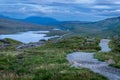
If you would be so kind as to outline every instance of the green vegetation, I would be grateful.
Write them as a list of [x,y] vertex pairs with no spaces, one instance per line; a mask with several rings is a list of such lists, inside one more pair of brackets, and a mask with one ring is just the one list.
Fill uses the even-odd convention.
[[112,52],[102,53],[104,52],[100,52],[95,54],[95,58],[99,59],[101,61],[105,61],[112,60],[116,63],[112,63],[108,65],[118,68],[120,68],[120,54],[118,53]]
[[120,68],[120,36],[117,36],[113,38],[112,39],[110,43],[110,48],[111,46],[112,50],[111,52],[102,53],[104,52],[99,52],[95,54],[95,58],[100,59],[98,60],[105,61],[112,60],[115,62],[113,63],[112,63],[109,65],[117,68]]
[[22,42],[15,40],[9,38],[5,38],[4,40],[9,42],[9,44],[14,44],[14,45],[18,44],[22,44]]
[[[0,54],[0,79],[3,80],[107,80],[106,78],[102,76],[87,69],[81,68],[74,68],[70,67],[70,65],[66,59],[66,55],[74,51],[78,51],[80,49],[86,50],[90,50],[92,48],[86,47],[85,47],[86,45],[89,46],[85,38],[81,37],[75,37],[64,40],[63,40],[57,43],[48,43],[45,45],[40,47],[29,49],[22,50],[18,51],[10,51],[12,50],[6,51],[1,51]],[[89,45],[93,45],[94,47],[98,47],[98,41],[100,40],[95,39],[94,41],[94,45],[93,43]],[[77,44],[83,44],[85,45],[80,46]],[[99,49],[94,49],[97,50]],[[79,40],[79,43],[78,42]]]
[[55,36],[56,35],[61,36],[65,34],[69,33],[69,31],[59,30],[50,30],[49,34],[48,32],[47,35],[48,36]]
[[90,51],[96,51],[100,50],[100,49],[99,45],[98,47],[99,41],[98,39],[91,39],[80,37],[71,37],[73,38],[65,39],[56,44],[55,43],[55,47],[59,48],[70,49],[77,51],[76,50]]
[[73,21],[68,21],[62,22],[59,24],[55,26],[58,27],[62,28],[66,30],[70,30],[70,31],[81,35],[96,36],[103,37],[107,37],[111,36],[109,37],[114,36],[120,34],[120,17],[113,17],[115,18],[110,18],[103,20],[95,22],[87,22]]
[[120,54],[120,35],[116,36],[115,36],[110,43],[110,46],[114,52],[119,52]]
[[[0,42],[0,51],[4,51],[15,50],[15,47],[19,45],[24,44],[22,42],[8,38],[4,38],[6,39],[1,39]],[[1,46],[2,46],[2,47],[1,48]]]

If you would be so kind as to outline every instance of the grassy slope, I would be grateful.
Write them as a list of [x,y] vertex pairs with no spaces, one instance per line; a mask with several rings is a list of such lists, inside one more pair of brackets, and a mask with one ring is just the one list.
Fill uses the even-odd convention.
[[114,60],[115,62],[115,64],[111,64],[109,65],[117,68],[120,68],[120,54],[118,53],[112,52],[104,53],[100,52],[102,53],[98,52],[100,53],[95,54],[95,58],[99,59],[101,61],[106,61],[110,59]]
[[[14,51],[10,50],[8,51],[4,51],[0,52],[1,53],[0,58],[0,79],[5,80],[107,80],[106,78],[101,76],[98,74],[94,73],[91,71],[87,69],[79,68],[80,69],[75,68],[71,68],[70,65],[66,59],[66,55],[74,51],[78,51],[79,49],[79,47],[77,47],[78,39],[82,44],[84,39],[83,38],[79,38],[75,37],[70,39],[69,40],[67,44],[65,40],[60,42],[61,43],[51,44],[49,43],[44,46],[36,48],[19,51]],[[73,46],[71,48],[71,45],[75,45]],[[96,46],[98,45],[97,43]],[[87,48],[86,49],[87,51]]]
[[59,24],[55,26],[58,27],[59,27],[63,29],[69,30],[78,34],[92,36],[107,37],[116,35],[120,34],[120,17],[113,17],[115,18],[110,18],[103,20],[95,22],[87,22],[73,21],[68,21],[62,22]]

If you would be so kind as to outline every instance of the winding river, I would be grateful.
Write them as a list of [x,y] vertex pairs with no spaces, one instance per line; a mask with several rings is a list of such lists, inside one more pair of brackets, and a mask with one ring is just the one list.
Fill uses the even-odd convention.
[[[109,66],[109,64],[105,62],[98,61],[98,60],[94,58],[94,54],[96,53],[79,52],[75,52],[67,55],[67,60],[68,60],[71,65],[72,63],[72,67],[80,67],[87,68],[91,70],[96,73],[98,73],[106,77],[110,80],[120,80],[120,69],[114,68]],[[109,52],[111,50],[108,45],[110,40],[106,39],[102,39],[100,42],[100,44],[99,44],[101,48],[101,52]]]

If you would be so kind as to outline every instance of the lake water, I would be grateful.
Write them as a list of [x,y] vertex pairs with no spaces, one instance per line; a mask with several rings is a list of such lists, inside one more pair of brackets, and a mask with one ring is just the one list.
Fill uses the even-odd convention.
[[24,43],[35,42],[37,42],[42,39],[48,40],[48,39],[56,37],[57,36],[46,37],[46,33],[49,33],[49,31],[29,31],[27,32],[22,32],[15,34],[8,34],[0,35],[0,39],[9,38],[14,39],[20,41]]

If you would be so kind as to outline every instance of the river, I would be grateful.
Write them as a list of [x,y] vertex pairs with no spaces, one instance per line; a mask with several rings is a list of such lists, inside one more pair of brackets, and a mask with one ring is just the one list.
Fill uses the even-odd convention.
[[99,46],[101,47],[101,51],[104,52],[108,52],[112,50],[109,48],[109,44],[110,40],[106,39],[102,39],[100,42]]
[[[68,60],[71,65],[72,63],[72,67],[80,67],[87,68],[91,70],[96,73],[98,73],[106,77],[110,80],[120,80],[120,69],[114,68],[109,66],[109,64],[105,62],[98,61],[98,60],[94,58],[94,54],[96,53],[81,52],[75,52],[67,55],[67,60]],[[108,45],[110,40],[106,39],[102,39],[100,42],[100,44],[99,44],[101,48],[101,52],[109,52],[111,50]]]

